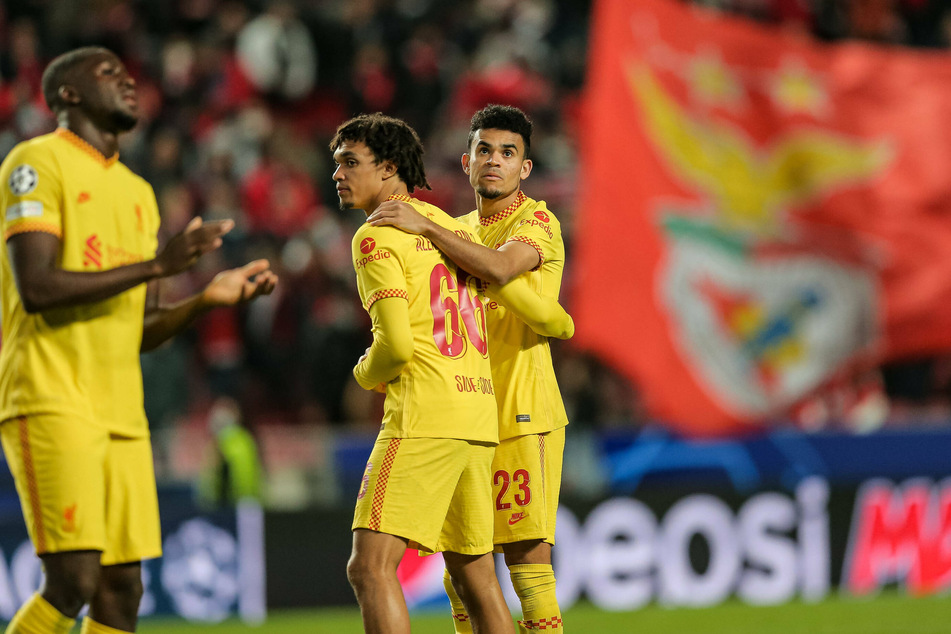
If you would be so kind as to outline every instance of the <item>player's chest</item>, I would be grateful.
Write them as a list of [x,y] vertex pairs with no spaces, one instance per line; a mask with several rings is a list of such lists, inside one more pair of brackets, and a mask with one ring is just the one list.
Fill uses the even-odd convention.
[[141,261],[149,256],[148,247],[151,243],[147,215],[148,203],[140,189],[96,171],[90,171],[79,175],[63,184],[63,264],[69,268],[81,270],[101,270]]
[[477,234],[483,244],[490,248],[497,249],[509,239],[514,231],[514,226],[510,223],[496,223],[489,226],[479,226],[477,229]]

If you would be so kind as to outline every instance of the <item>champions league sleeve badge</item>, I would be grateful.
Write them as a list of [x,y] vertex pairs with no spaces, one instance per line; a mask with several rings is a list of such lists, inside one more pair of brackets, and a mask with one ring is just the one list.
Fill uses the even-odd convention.
[[18,196],[22,196],[33,192],[36,188],[39,180],[37,171],[31,166],[27,164],[22,164],[13,169],[10,175],[8,182],[9,188],[13,195]]

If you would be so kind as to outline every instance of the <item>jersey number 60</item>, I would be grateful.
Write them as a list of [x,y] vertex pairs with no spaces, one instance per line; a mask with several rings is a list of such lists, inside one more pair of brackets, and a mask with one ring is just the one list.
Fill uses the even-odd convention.
[[458,279],[444,264],[440,263],[433,268],[430,278],[431,305],[434,321],[433,332],[434,342],[442,355],[453,358],[457,358],[465,354],[468,339],[484,358],[488,353],[485,312],[474,288],[476,280],[463,271],[457,272]]

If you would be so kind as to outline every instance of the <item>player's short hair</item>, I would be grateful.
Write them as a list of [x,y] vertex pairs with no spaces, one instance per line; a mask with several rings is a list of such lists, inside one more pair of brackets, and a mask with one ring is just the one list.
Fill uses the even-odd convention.
[[333,153],[345,142],[363,142],[373,154],[376,162],[392,161],[396,166],[398,175],[411,193],[417,188],[431,189],[426,177],[422,158],[424,151],[422,144],[415,130],[402,120],[378,113],[362,114],[341,124],[330,143],[330,149]]
[[91,46],[74,49],[60,55],[52,60],[47,66],[42,76],[41,85],[45,101],[48,106],[53,112],[57,112],[65,106],[60,99],[58,92],[62,85],[69,82],[71,72],[80,64],[92,56],[106,53],[111,54],[110,50],[103,47]]
[[512,132],[518,134],[522,137],[525,149],[524,159],[528,159],[530,155],[531,136],[533,131],[533,124],[526,114],[518,107],[495,104],[490,104],[474,114],[471,120],[469,133],[467,141],[467,152],[471,150],[472,142],[477,131],[485,129],[497,129]]

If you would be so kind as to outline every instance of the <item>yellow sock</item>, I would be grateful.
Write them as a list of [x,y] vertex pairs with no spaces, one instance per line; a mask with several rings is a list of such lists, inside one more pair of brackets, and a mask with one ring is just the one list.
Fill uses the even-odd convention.
[[454,629],[455,634],[472,634],[473,632],[470,619],[467,611],[462,601],[456,592],[451,582],[451,577],[447,569],[445,570],[443,580],[445,589],[449,598],[452,610]]
[[121,630],[104,625],[95,621],[88,616],[86,616],[83,620],[80,634],[128,634],[126,630]]
[[563,625],[555,591],[556,585],[552,566],[547,564],[519,564],[509,566],[510,576],[522,607],[522,620],[518,621],[520,632],[563,630]]
[[64,615],[37,593],[32,596],[17,612],[5,631],[9,634],[67,634],[76,621]]

